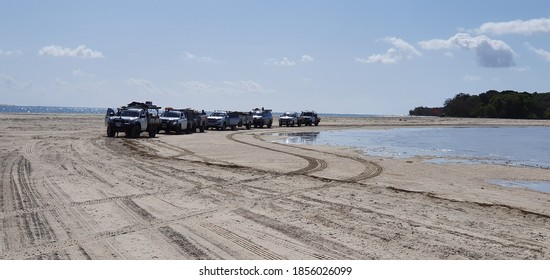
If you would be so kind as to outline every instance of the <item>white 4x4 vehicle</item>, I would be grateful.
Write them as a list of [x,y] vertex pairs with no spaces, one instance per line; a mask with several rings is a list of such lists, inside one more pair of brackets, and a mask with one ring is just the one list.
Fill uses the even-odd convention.
[[291,126],[297,125],[299,127],[301,126],[302,122],[302,117],[297,114],[299,113],[295,112],[286,112],[280,116],[279,119],[279,126],[284,126],[282,125]]
[[119,132],[125,132],[126,137],[137,138],[140,136],[141,132],[148,132],[151,138],[156,135],[160,121],[158,113],[160,107],[153,105],[150,101],[144,102],[146,103],[134,102],[122,107],[116,109],[119,111],[115,114],[114,110],[110,108],[108,110],[105,119],[105,124],[107,127],[107,137],[114,137]]
[[173,131],[177,134],[181,134],[183,132],[191,132],[191,126],[183,109],[174,109],[170,107],[167,107],[160,117],[160,125],[158,129],[159,133],[163,129],[167,134],[169,131]]

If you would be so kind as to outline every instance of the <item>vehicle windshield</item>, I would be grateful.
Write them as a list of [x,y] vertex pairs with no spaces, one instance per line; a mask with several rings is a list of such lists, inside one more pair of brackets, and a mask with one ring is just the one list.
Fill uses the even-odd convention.
[[293,113],[287,112],[286,112],[281,116],[284,117],[292,117],[293,115]]
[[311,112],[305,112],[301,114],[304,116],[313,116],[313,113]]
[[131,110],[123,110],[120,115],[122,116],[131,117],[139,117],[139,111]]
[[172,111],[165,111],[162,115],[162,117],[177,118],[178,118],[182,115],[181,114],[180,112]]
[[225,113],[223,112],[215,112],[213,113],[209,116],[220,117],[224,117],[225,115]]

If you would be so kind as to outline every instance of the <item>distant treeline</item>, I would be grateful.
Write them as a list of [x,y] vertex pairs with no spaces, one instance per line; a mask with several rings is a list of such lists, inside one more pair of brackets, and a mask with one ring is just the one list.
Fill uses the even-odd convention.
[[483,118],[500,118],[523,119],[550,119],[550,93],[533,93],[510,91],[498,91],[493,90],[477,95],[472,95],[463,93],[457,94],[454,98],[445,100],[444,107],[437,107],[433,108],[425,107],[418,107],[409,111],[409,115],[424,116],[439,116],[460,117]]

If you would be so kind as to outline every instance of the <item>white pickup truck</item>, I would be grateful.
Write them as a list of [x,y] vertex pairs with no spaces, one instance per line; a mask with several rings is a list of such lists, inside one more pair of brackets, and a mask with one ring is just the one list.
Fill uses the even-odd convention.
[[164,130],[166,134],[170,131],[174,131],[176,134],[180,134],[184,132],[191,133],[191,123],[188,119],[186,114],[184,110],[180,109],[174,109],[170,107],[167,107],[160,117],[161,122],[159,128],[158,126],[158,131]]
[[119,132],[124,132],[127,137],[134,138],[138,138],[142,132],[148,132],[149,137],[155,138],[160,122],[158,111],[161,108],[153,104],[149,100],[144,103],[138,102],[133,102],[125,106],[118,108],[116,113],[110,107],[105,118],[105,124],[107,127],[107,137],[114,137]]

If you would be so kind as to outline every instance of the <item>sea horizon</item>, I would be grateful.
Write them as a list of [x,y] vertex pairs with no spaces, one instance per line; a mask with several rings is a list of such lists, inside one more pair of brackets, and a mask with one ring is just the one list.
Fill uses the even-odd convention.
[[[0,104],[0,113],[11,113],[44,114],[105,114],[108,108],[109,107],[92,107],[70,106],[55,106],[49,105],[45,106],[39,105],[18,105]],[[403,115],[386,115],[350,113],[342,114],[344,113],[327,113],[317,112],[322,117],[348,117],[352,118],[355,117],[359,118],[364,117],[388,117],[392,116],[399,117],[403,117]],[[275,118],[284,113],[285,112],[277,112],[273,111],[272,114]],[[213,112],[209,110],[204,111],[208,113]]]

